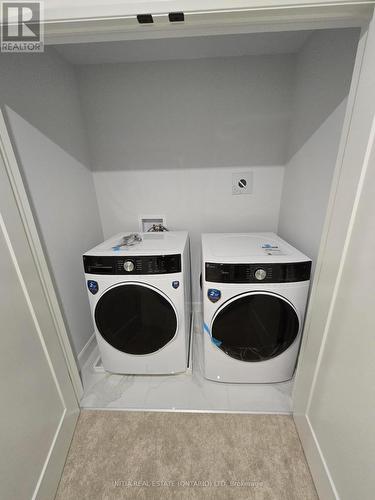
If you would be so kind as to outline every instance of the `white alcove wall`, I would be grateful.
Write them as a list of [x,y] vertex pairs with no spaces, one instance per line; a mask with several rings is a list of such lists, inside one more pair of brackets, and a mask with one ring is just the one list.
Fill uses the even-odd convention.
[[[201,232],[277,231],[284,168],[290,119],[295,62],[294,54],[273,55],[117,64],[107,64],[79,66],[78,71],[83,111],[87,123],[92,165],[104,235],[108,237],[118,232],[138,230],[138,219],[141,214],[164,214],[170,229],[186,229],[190,232],[192,244],[193,300],[199,307],[200,237]],[[253,194],[232,196],[232,173],[250,170],[254,173]]]
[[[82,268],[81,254],[115,232],[138,230],[139,215],[165,215],[170,229],[188,229],[192,236],[194,300],[199,307],[200,237],[201,232],[275,231],[315,259],[318,249],[354,59],[358,30],[346,29],[313,32],[287,41],[288,53],[131,63],[74,65],[65,60],[68,52],[51,48],[41,55],[1,55],[0,101],[10,108],[8,120],[23,174],[76,356],[80,356],[93,332]],[[253,171],[254,183],[252,195],[232,196],[232,172]],[[266,45],[275,51],[277,43],[268,41]]]
[[332,178],[336,160],[352,75],[360,32],[359,28],[344,30],[322,30],[314,32],[299,51],[296,64],[296,76],[292,104],[292,115],[288,156],[285,167],[285,173],[278,231],[281,236],[312,258],[314,269],[318,254],[323,226],[325,219]]
[[77,359],[92,335],[93,328],[82,271],[82,253],[99,242],[103,237],[92,174],[89,165],[85,126],[82,119],[78,89],[74,68],[69,64],[52,48],[41,54],[0,54],[0,102],[5,113],[13,143],[45,252],[73,350]]

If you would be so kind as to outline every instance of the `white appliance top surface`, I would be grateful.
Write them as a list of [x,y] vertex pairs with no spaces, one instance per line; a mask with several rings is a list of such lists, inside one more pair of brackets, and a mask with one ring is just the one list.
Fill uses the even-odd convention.
[[169,231],[167,232],[158,232],[138,233],[142,238],[141,242],[131,246],[123,246],[117,249],[116,248],[120,244],[123,237],[133,233],[130,232],[120,233],[107,240],[85,253],[85,255],[140,255],[154,255],[167,254],[182,253],[185,247],[188,237],[188,233],[185,231]]
[[229,263],[272,263],[309,261],[311,259],[280,238],[276,233],[265,233],[207,233],[202,235],[202,251],[204,262]]

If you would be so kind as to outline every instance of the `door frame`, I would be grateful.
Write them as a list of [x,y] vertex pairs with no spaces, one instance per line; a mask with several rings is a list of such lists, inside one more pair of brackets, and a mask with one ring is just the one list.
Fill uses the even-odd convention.
[[[336,1],[318,0],[313,1],[307,0],[232,0],[189,0],[185,9],[183,4],[174,0],[160,2],[153,0],[140,4],[133,2],[113,2],[109,5],[97,4],[88,11],[86,6],[78,3],[56,7],[45,7],[45,43],[50,44],[143,39],[168,38],[222,34],[245,33],[264,31],[278,31],[308,29],[339,28],[361,26],[370,18],[374,0],[341,0]],[[181,23],[169,23],[168,12],[184,10],[185,20]],[[152,13],[154,23],[140,25],[137,20],[137,14]]]
[[[359,27],[365,33],[369,18],[375,4],[375,0],[340,1],[332,3],[322,2],[311,4],[302,0],[295,0],[295,5],[269,0],[267,6],[249,7],[245,1],[239,0],[243,7],[200,10],[189,10],[188,14],[194,17],[194,21],[184,26],[175,27],[164,20],[168,15],[158,12],[161,22],[150,28],[138,24],[134,27],[135,13],[97,18],[83,17],[73,19],[66,17],[53,18],[53,14],[47,12],[45,21],[46,43],[87,42],[105,40],[138,39],[183,36],[194,36],[198,34],[245,33],[264,31],[280,31],[305,29]],[[77,361],[73,353],[61,310],[36,225],[30,204],[7,127],[4,113],[0,108],[0,149],[17,202],[43,286],[57,330],[59,339],[78,400],[83,396],[83,388]],[[360,64],[356,64],[342,137],[350,133],[347,124],[350,120],[349,113],[351,102],[355,100],[357,80],[361,70]],[[356,60],[363,57],[361,51],[365,51],[365,43],[358,50]],[[333,182],[331,189],[331,204],[334,204],[333,192],[336,188]],[[124,22],[124,18],[132,20],[131,28]],[[217,0],[208,0],[208,4],[217,5]],[[134,4],[129,4],[123,8],[134,9]],[[322,237],[321,252],[324,238]]]
[[[361,37],[357,52],[356,60],[344,123],[336,168],[332,185],[327,216],[322,236],[315,280],[312,290],[312,303],[317,293],[320,271],[324,255],[326,242],[335,205],[342,162],[348,135],[362,67],[362,62],[366,49],[367,27],[375,0],[366,0],[311,3],[303,0],[295,1],[293,5],[271,0],[258,6],[249,7],[246,1],[241,1],[242,8],[224,9],[191,10],[187,12],[198,20],[200,15],[204,17],[197,24],[201,32],[207,34],[266,31],[280,31],[313,28],[358,27],[362,28]],[[40,238],[6,124],[4,114],[0,109],[0,153],[4,161],[20,212],[43,286],[48,301],[78,400],[83,396],[83,389],[78,367],[71,346]],[[165,24],[149,29],[137,24],[136,29],[127,30],[127,25],[122,24],[124,19],[136,19],[136,13],[130,12],[126,15],[109,16],[105,18],[82,17],[74,19],[62,16],[54,18],[53,12],[47,13],[45,23],[47,43],[64,43],[68,42],[110,40],[115,32],[115,39],[134,39],[177,36],[196,36],[196,22],[176,28]],[[210,17],[214,17],[212,24],[213,31],[208,30],[207,23]],[[311,320],[311,311],[307,312],[306,326]],[[134,4],[125,4],[125,8],[134,10]],[[217,5],[217,1],[209,0],[207,4]],[[350,191],[349,195],[354,200],[355,193]],[[162,17],[168,15],[157,12]],[[115,23],[122,23],[121,28]]]
[[[33,493],[31,498],[37,500],[46,500],[54,497],[60,478],[80,411],[76,388],[73,383],[70,369],[68,369],[65,352],[59,340],[58,324],[51,303],[51,296],[45,282],[45,277],[42,273],[42,264],[38,259],[44,259],[44,255],[38,255],[39,251],[35,243],[40,241],[29,226],[34,224],[31,214],[27,220],[24,209],[28,207],[27,199],[24,206],[21,201],[19,192],[12,177],[13,173],[19,173],[16,162],[10,169],[9,159],[10,144],[6,144],[8,137],[2,128],[0,136],[0,179],[3,195],[0,201],[0,225],[17,277],[23,292],[24,299],[34,325],[37,336],[34,341],[39,342],[61,403],[61,413],[56,428],[43,464],[37,474]],[[14,314],[18,313],[15,307]]]
[[15,198],[37,269],[44,293],[47,299],[51,315],[53,319],[60,344],[63,351],[66,363],[75,392],[78,401],[83,397],[83,388],[76,359],[75,359],[53,283],[35,221],[16,157],[6,123],[3,111],[0,108],[0,157],[4,164]]
[[[362,62],[366,52],[367,27],[370,13],[375,5],[375,0],[326,2],[320,1],[313,3],[301,0],[286,4],[272,0],[265,2],[258,6],[250,7],[245,2],[239,1],[244,6],[233,9],[223,8],[226,1],[222,0],[222,9],[190,10],[189,15],[204,16],[200,29],[207,33],[207,24],[210,18],[214,18],[212,25],[218,34],[230,28],[230,32],[280,31],[313,28],[362,27],[361,38],[358,48],[336,167],[330,195],[328,211],[322,236],[314,284],[312,288],[312,303],[318,291],[322,264],[325,256],[326,243],[337,198],[342,164],[358,90],[358,83],[362,70]],[[76,361],[71,346],[34,218],[6,124],[4,114],[0,109],[0,153],[3,158],[25,228],[43,286],[54,320],[69,371],[78,399],[82,398],[83,388]],[[98,41],[116,31],[116,39],[133,39],[179,36],[193,36],[197,34],[194,23],[178,31],[168,25],[161,24],[155,31],[145,31],[143,26],[137,24],[137,29],[131,30],[123,37],[127,29],[126,24],[121,24],[121,29],[115,24],[126,19],[136,19],[136,13],[130,12],[126,15],[100,17],[67,17],[59,19],[52,11],[45,21],[47,43],[62,43],[80,41]],[[306,327],[311,322],[311,306],[306,319]],[[232,15],[246,17],[233,23]],[[134,10],[134,4],[128,4],[126,8]],[[294,14],[292,21],[286,22],[292,12]],[[209,0],[208,4],[217,5],[215,1]],[[235,26],[241,26],[240,31],[236,31]],[[168,15],[158,12],[161,17]],[[86,38],[81,39],[82,32]]]
[[[160,24],[146,31],[143,26],[134,26],[136,15],[119,15],[108,18],[46,19],[46,44],[55,43],[153,38],[247,32],[347,27],[354,26],[362,28],[351,85],[326,220],[323,231],[309,308],[307,314],[293,397],[294,406],[293,415],[319,493],[325,498],[337,498],[333,482],[307,415],[315,380],[321,357],[343,265],[360,194],[360,181],[371,134],[371,110],[362,102],[368,95],[366,76],[369,71],[375,71],[375,24],[371,22],[371,44],[368,43],[367,27],[374,2],[347,1],[309,4],[301,0],[293,6],[272,0],[265,7],[189,13],[195,16],[196,24],[189,29],[166,25],[165,14],[159,16]],[[82,397],[83,390],[76,362],[74,357],[26,192],[2,113],[0,116],[0,153],[4,161],[42,284],[56,327],[58,337],[78,400]],[[324,299],[326,316],[318,309]],[[356,131],[356,123],[361,132],[361,138]],[[306,358],[313,342],[313,352]],[[215,17],[211,25],[208,21],[210,17]],[[345,201],[347,210],[341,210]]]
[[327,500],[339,498],[332,476],[309,417],[309,412],[329,330],[349,246],[352,236],[352,232],[361,196],[365,174],[369,167],[370,155],[375,139],[375,102],[374,98],[375,80],[375,17],[367,28],[363,28],[358,48],[348,101],[330,195],[329,203],[322,235],[314,280],[312,288],[309,307],[307,313],[304,333],[293,393],[293,416],[319,496]]

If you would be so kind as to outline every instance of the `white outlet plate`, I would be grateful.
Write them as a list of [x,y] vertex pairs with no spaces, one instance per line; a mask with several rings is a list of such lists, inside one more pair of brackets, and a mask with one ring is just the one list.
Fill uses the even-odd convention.
[[154,224],[161,224],[165,226],[166,226],[166,220],[165,216],[157,215],[141,215],[139,218],[139,222],[140,232],[148,232],[148,231],[153,225]]
[[253,172],[249,171],[245,172],[232,173],[232,194],[235,195],[252,194],[253,190]]

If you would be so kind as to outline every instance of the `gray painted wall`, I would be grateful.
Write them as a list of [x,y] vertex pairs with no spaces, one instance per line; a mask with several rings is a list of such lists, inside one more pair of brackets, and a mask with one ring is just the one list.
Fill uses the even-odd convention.
[[[286,153],[294,71],[294,55],[266,56],[177,61],[161,61],[152,63],[91,65],[79,68],[80,84],[84,115],[87,123],[96,188],[104,233],[108,237],[120,231],[139,230],[138,220],[141,215],[165,215],[169,229],[187,229],[192,237],[193,300],[199,302],[200,246],[201,232],[277,231],[283,175],[283,165]],[[245,171],[255,166],[253,195],[231,196],[232,173]]]
[[83,109],[88,129],[92,168],[97,171],[206,167],[221,167],[251,165],[279,165],[285,162],[290,113],[292,88],[294,72],[294,57],[290,55],[273,55],[230,58],[216,58],[200,60],[164,61],[145,63],[90,65],[78,67]]
[[[258,167],[237,169],[228,167],[219,169],[207,168],[194,169],[136,170],[117,172],[95,172],[94,177],[105,238],[122,231],[139,231],[138,221],[139,215],[164,215],[169,229],[188,229],[190,234],[192,259],[192,280],[193,300],[199,303],[200,297],[199,276],[201,271],[200,248],[200,236],[202,232],[235,232],[258,231],[277,231],[284,170],[283,165],[273,167]],[[253,177],[253,195],[232,196],[232,173],[252,171]]]
[[349,91],[359,34],[359,30],[353,29],[344,30],[324,30],[313,33],[299,53],[297,60],[295,88],[292,107],[293,112],[288,157],[286,165],[279,223],[279,234],[310,257],[316,262],[327,206],[346,106],[346,98]]
[[296,70],[292,103],[292,118],[288,150],[288,161],[295,154],[329,117],[348,95],[359,36],[359,29],[337,29],[333,30],[318,30],[311,35],[297,54]]
[[81,107],[74,69],[61,58],[54,49],[50,48],[41,54],[0,54],[0,103],[11,108],[39,130],[68,153],[86,165],[88,164],[88,150],[85,130],[82,118]]
[[[279,227],[279,234],[316,260],[350,80],[358,34],[355,29],[315,32],[298,55],[255,56],[111,65],[91,65],[78,68],[79,92],[74,70],[51,49],[42,55],[1,55],[0,100],[13,110],[9,116],[23,171],[76,354],[80,352],[93,330],[82,275],[80,254],[103,239],[101,224],[106,238],[116,232],[138,229],[138,215],[165,215],[172,229],[189,229],[193,238],[193,279],[197,282],[200,264],[199,233],[206,231],[239,231],[276,230],[282,191]],[[231,173],[254,169],[254,191],[251,196],[231,196]],[[88,166],[93,167],[96,190]],[[199,289],[195,287],[194,297],[198,301]],[[285,161],[288,166],[282,187]]]
[[88,155],[84,128],[80,112],[80,103],[74,71],[52,50],[42,55],[0,55],[0,103],[7,106],[8,123],[28,192],[57,291],[75,354],[79,354],[93,332],[82,268],[81,254],[103,239],[92,175],[88,167]]

